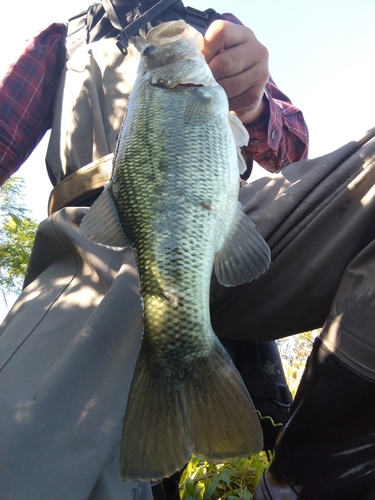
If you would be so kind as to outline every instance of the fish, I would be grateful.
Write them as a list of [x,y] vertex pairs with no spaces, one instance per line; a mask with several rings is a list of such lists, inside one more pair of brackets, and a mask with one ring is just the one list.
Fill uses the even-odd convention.
[[111,180],[83,219],[80,229],[83,236],[102,245],[134,248],[138,271],[143,320],[142,341],[131,385],[123,427],[120,458],[120,472],[123,480],[154,481],[171,475],[184,467],[193,454],[212,462],[248,456],[261,450],[263,445],[262,431],[255,408],[239,373],[211,326],[209,302],[211,276],[214,271],[219,282],[228,287],[253,281],[266,271],[270,263],[270,249],[238,202],[240,174],[245,169],[240,147],[249,142],[248,133],[238,118],[229,111],[227,95],[215,79],[202,54],[203,36],[182,20],[162,23],[147,33],[125,119],[119,135]]

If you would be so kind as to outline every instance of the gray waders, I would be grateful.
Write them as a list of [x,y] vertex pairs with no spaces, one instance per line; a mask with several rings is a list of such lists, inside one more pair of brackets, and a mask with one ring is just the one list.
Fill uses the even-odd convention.
[[[113,250],[88,242],[80,236],[78,225],[87,208],[69,207],[55,212],[39,226],[24,290],[0,328],[0,425],[1,445],[0,500],[58,500],[151,498],[149,484],[122,483],[118,471],[118,454],[127,396],[141,338],[141,314],[136,267],[132,250]],[[262,342],[325,325],[321,337],[326,348],[351,370],[370,380],[375,380],[374,292],[375,241],[375,128],[359,141],[353,142],[326,156],[289,165],[282,174],[270,175],[244,186],[240,193],[241,202],[271,246],[273,261],[268,272],[253,283],[229,289],[220,286],[212,279],[212,320],[215,331],[221,338]]]

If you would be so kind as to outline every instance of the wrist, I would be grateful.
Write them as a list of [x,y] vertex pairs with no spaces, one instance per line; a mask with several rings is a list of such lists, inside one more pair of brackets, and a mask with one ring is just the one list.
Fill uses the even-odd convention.
[[269,119],[270,115],[270,110],[268,102],[268,99],[265,94],[264,94],[257,108],[250,111],[242,116],[239,117],[244,125],[249,126],[255,126],[260,124],[264,122]]

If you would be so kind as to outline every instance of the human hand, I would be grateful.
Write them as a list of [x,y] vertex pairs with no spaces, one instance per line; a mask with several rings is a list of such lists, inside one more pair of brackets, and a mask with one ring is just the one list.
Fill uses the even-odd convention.
[[269,78],[268,63],[268,51],[256,38],[253,32],[247,27],[218,19],[210,25],[206,33],[202,52],[216,80],[224,89],[228,97],[230,110],[234,111],[244,124],[250,124],[261,121],[270,115],[266,98],[263,99],[265,86]]

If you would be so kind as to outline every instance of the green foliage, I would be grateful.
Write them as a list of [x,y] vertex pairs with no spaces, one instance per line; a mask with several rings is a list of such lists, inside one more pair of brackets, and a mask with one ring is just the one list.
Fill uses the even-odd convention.
[[250,500],[264,470],[267,466],[269,462],[266,454],[262,451],[261,453],[250,457],[231,462],[227,462],[222,464],[212,464],[205,461],[194,456],[188,464],[181,477],[180,484],[180,500]]
[[24,276],[26,271],[33,242],[35,237],[35,233],[38,226],[37,222],[29,216],[29,210],[23,205],[23,198],[24,182],[22,178],[13,177],[6,182],[0,189],[0,285],[3,296],[7,294],[18,294],[21,290]]
[[314,330],[281,339],[276,341],[278,346],[283,365],[286,380],[293,397],[295,396],[305,365],[308,355],[310,354],[315,337],[319,334],[319,330]]

